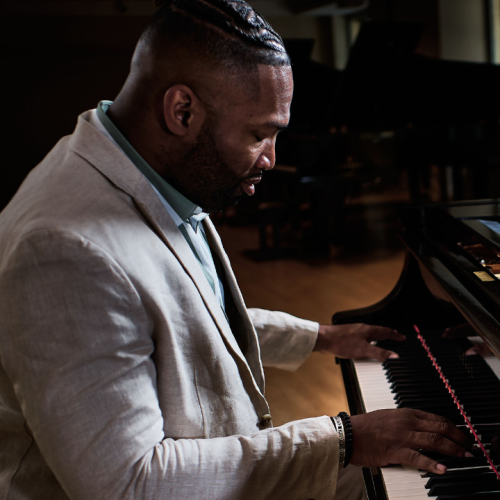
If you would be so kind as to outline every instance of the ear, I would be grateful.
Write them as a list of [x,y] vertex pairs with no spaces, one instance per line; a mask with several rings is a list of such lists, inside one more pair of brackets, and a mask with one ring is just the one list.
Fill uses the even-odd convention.
[[163,112],[166,125],[170,132],[175,135],[188,138],[197,136],[205,119],[205,113],[202,104],[197,96],[188,86],[181,84],[176,84],[168,89],[164,95],[163,104]]

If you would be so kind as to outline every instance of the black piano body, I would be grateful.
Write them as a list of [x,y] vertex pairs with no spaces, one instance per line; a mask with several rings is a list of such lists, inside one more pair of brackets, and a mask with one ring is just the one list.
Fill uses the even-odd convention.
[[[500,200],[482,200],[448,204],[407,206],[397,210],[403,226],[400,237],[406,248],[406,257],[403,271],[397,284],[390,294],[380,302],[370,307],[335,314],[332,319],[334,324],[363,323],[386,326],[405,332],[412,332],[415,324],[420,331],[442,331],[446,328],[468,323],[489,347],[496,357],[500,359],[500,264],[500,230]],[[365,408],[354,363],[349,360],[340,360],[351,414],[365,413]],[[379,468],[363,469],[369,500],[389,498]],[[494,404],[500,402],[500,391]]]
[[[367,185],[394,185],[403,170],[407,174],[410,199],[415,202],[429,196],[431,165],[437,168],[441,200],[497,197],[500,192],[497,183],[484,181],[496,177],[496,169],[500,168],[500,65],[442,60],[418,55],[415,51],[424,29],[420,23],[389,23],[368,21],[363,24],[350,53],[346,68],[341,71],[310,60],[313,40],[287,40],[287,46],[293,65],[295,87],[289,126],[278,138],[276,146],[276,168],[268,174],[267,184],[254,201],[281,203],[285,208],[280,219],[286,218],[292,234],[301,236],[303,249],[329,252],[331,244],[344,247],[348,242],[346,219],[350,210],[345,201]],[[321,96],[321,106],[311,106],[311,95]],[[299,227],[297,221],[308,216],[310,224],[307,228]],[[280,228],[287,226],[280,220]],[[264,222],[266,215],[263,211],[261,215]]]

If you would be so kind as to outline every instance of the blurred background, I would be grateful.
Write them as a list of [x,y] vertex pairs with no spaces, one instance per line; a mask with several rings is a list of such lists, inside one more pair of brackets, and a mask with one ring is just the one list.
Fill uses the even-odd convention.
[[[254,197],[214,217],[248,305],[280,310],[328,324],[334,312],[370,305],[389,293],[401,272],[404,255],[398,236],[398,221],[393,207],[413,203],[500,197],[500,0],[258,0],[248,2],[266,17],[286,42],[293,64],[295,88],[290,127],[278,137],[276,168],[265,176]],[[155,9],[151,0],[0,0],[0,53],[2,69],[2,158],[0,174],[0,210],[7,204],[24,178],[62,136],[72,133],[78,115],[104,99],[113,100],[124,82],[135,43]],[[314,354],[294,375],[267,369],[267,393],[276,423],[321,414],[334,414],[347,407],[341,378],[333,357]]]

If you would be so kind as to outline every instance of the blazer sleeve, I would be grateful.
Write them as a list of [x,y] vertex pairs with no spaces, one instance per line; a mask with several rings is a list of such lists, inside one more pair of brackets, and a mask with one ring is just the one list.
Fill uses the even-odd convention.
[[253,499],[324,500],[333,498],[337,481],[338,438],[328,416],[308,419],[261,431],[249,436],[239,435],[209,439],[173,439],[166,434],[156,391],[156,371],[152,356],[154,349],[151,324],[139,294],[123,270],[109,254],[81,236],[55,231],[33,231],[13,249],[0,267],[0,316],[3,324],[0,335],[0,351],[2,363],[11,380],[27,424],[45,460],[71,500]]
[[247,310],[258,335],[262,361],[264,365],[294,371],[306,360],[311,353],[316,343],[319,327],[319,323],[298,318],[287,313],[254,308]]

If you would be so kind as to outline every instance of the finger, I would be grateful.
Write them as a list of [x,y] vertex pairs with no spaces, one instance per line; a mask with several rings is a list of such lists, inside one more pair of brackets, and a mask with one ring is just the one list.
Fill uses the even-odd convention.
[[444,339],[449,339],[466,338],[464,337],[475,335],[475,331],[468,323],[464,323],[454,327],[447,328],[443,336]]
[[437,434],[444,436],[468,451],[471,451],[474,443],[450,421],[444,417],[419,410],[413,410],[414,415],[420,420],[415,430],[428,433]]
[[431,451],[438,452],[447,456],[462,457],[466,456],[470,457],[474,456],[470,452],[466,452],[465,448],[445,437],[439,433],[417,433],[417,438],[415,444],[415,448],[422,449],[426,451]]
[[427,471],[438,474],[444,474],[447,469],[443,464],[440,464],[434,460],[427,457],[419,453],[418,451],[407,448],[401,448],[396,454],[396,462],[404,465],[410,465],[418,469],[426,470]]
[[469,356],[479,354],[483,356],[487,356],[491,354],[491,351],[488,346],[484,343],[478,343],[466,351],[466,356]]
[[367,347],[365,357],[370,358],[376,359],[382,362],[388,359],[397,359],[400,357],[397,353],[377,347],[378,346],[368,344]]
[[368,333],[367,333],[366,337],[368,341],[393,340],[398,341],[402,341],[406,340],[406,337],[395,330],[389,328],[377,326],[367,325],[369,329]]

